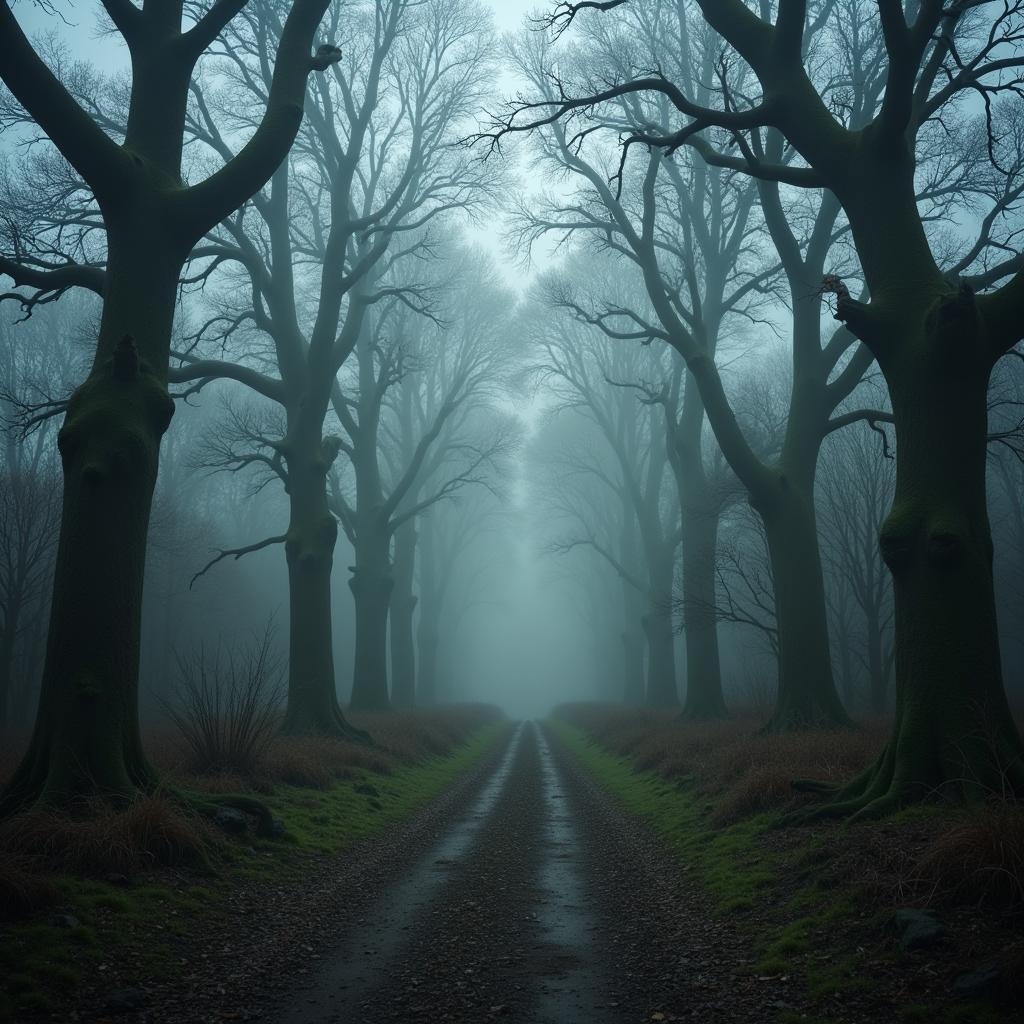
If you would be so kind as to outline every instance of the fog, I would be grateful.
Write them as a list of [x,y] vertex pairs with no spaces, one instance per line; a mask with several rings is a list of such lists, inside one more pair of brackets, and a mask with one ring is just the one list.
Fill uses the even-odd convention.
[[[707,129],[725,157],[705,163],[699,147],[663,143],[675,116],[664,96],[598,104],[519,134],[533,98],[546,106],[654,65],[713,107],[743,95],[744,75],[708,80],[724,41],[703,25],[683,55],[668,44],[675,5],[652,3],[575,22],[563,39],[530,18],[526,3],[334,4],[319,37],[341,49],[311,75],[305,121],[283,165],[241,208],[208,227],[184,257],[170,331],[169,387],[177,408],[161,445],[147,553],[140,653],[141,708],[155,719],[175,692],[179,657],[248,645],[268,627],[289,673],[332,673],[338,701],[368,707],[471,701],[499,704],[512,717],[542,717],[565,701],[607,700],[689,705],[703,679],[702,711],[750,705],[769,715],[783,676],[816,673],[826,684],[797,717],[887,712],[894,702],[894,610],[889,574],[876,539],[893,497],[898,442],[885,379],[836,304],[869,297],[858,232],[842,207],[767,129],[743,159],[787,164],[770,186],[738,171],[732,146]],[[13,273],[0,327],[9,504],[5,588],[22,572],[18,622],[7,611],[5,679],[8,724],[24,730],[32,723],[43,665],[62,483],[56,439],[69,395],[89,376],[101,328],[99,295]],[[924,127],[916,199],[940,269],[985,290],[1006,278],[989,272],[1019,241],[1020,114],[997,97],[992,161],[977,95],[956,106],[956,145]],[[95,197],[10,95],[4,95],[3,268],[105,267],[108,245]],[[203,182],[238,153],[260,124],[278,28],[254,31],[275,5],[256,4],[250,20],[228,26],[197,69],[185,124],[184,181]],[[18,4],[14,15],[107,136],[122,143],[131,75],[124,41],[92,5]],[[1022,535],[1019,448],[1020,363],[1001,361],[994,375],[987,470],[1002,651],[1010,694],[1020,693]],[[836,105],[864,121],[879,103],[877,80],[829,84]],[[820,37],[850,69],[875,51],[875,37],[852,55],[839,31]],[[710,380],[686,369],[706,357],[718,367]],[[852,3],[839,20],[867,17]],[[104,359],[122,358],[109,338]],[[638,134],[623,158],[620,139]]]

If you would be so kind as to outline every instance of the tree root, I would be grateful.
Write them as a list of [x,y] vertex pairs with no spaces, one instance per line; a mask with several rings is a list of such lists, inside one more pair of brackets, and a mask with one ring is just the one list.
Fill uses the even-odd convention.
[[791,784],[793,789],[798,792],[826,794],[833,795],[838,793],[841,788],[839,784],[816,780],[802,779],[800,780],[794,780]]
[[344,716],[339,708],[335,708],[325,720],[319,716],[313,719],[304,716],[295,721],[286,715],[280,731],[281,735],[292,738],[307,736],[312,736],[373,746],[374,742],[369,733],[351,724]]

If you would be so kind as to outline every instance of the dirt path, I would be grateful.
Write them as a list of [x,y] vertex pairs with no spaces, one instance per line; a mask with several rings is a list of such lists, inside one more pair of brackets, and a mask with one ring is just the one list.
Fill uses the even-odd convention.
[[[678,942],[681,923],[647,873],[664,874],[664,864],[649,861],[648,851],[631,826],[581,774],[569,757],[534,723],[519,726],[485,784],[437,838],[366,909],[302,989],[290,991],[266,1016],[283,1024],[319,1024],[389,1020],[480,1021],[506,1019],[523,1024],[585,1021],[600,1024],[647,1020],[671,1005],[673,1018],[707,1014],[707,996],[694,998],[694,980],[701,990],[706,982]],[[743,1020],[743,1015],[717,1019]]]

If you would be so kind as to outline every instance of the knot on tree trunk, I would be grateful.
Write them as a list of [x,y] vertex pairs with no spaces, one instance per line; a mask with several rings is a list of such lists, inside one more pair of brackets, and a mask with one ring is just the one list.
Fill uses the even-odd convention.
[[140,357],[134,337],[126,333],[118,343],[114,351],[112,362],[112,374],[115,379],[121,381],[131,381],[138,377],[140,370]]

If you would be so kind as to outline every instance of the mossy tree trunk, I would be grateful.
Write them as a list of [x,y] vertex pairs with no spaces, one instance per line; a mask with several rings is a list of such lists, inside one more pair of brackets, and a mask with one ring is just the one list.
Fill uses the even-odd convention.
[[338,525],[328,506],[327,476],[339,449],[332,438],[321,438],[323,416],[310,409],[308,400],[300,406],[282,449],[287,466],[287,491],[289,503],[289,523],[285,543],[289,588],[289,667],[287,708],[281,731],[289,735],[349,736],[354,732],[344,718],[337,699],[332,630],[333,625],[331,584]]
[[916,320],[907,316],[891,347],[881,344],[881,363],[890,391],[897,436],[897,479],[893,507],[880,532],[880,549],[894,581],[896,708],[893,736],[879,761],[853,784],[840,790],[821,813],[874,816],[919,799],[939,795],[970,799],[992,794],[1024,793],[1024,747],[1008,706],[1002,677],[992,565],[993,552],[986,497],[987,393],[995,347],[980,302],[966,289],[958,293],[944,290]]
[[[138,722],[138,673],[143,579],[149,516],[157,473],[159,444],[175,410],[160,372],[161,349],[169,340],[182,252],[140,231],[116,231],[108,222],[108,277],[96,359],[88,378],[73,394],[58,440],[64,477],[62,522],[56,560],[47,654],[35,727],[28,752],[0,802],[0,814],[36,801],[63,806],[94,795],[122,801],[153,785],[156,778],[143,753]],[[152,222],[152,218],[140,211],[140,223]]]

